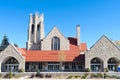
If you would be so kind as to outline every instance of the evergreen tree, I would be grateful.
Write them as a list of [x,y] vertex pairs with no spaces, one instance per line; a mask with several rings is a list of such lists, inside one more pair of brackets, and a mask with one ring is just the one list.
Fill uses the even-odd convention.
[[0,48],[0,51],[6,48],[9,44],[8,39],[6,35],[4,35]]

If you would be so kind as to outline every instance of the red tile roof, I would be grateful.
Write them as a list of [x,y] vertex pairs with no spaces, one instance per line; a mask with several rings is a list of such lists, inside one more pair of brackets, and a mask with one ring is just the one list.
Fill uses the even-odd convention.
[[87,49],[87,47],[86,43],[81,43],[79,47],[80,50],[82,51],[86,51]]
[[17,50],[21,52],[22,56],[24,56],[25,58],[26,54],[24,50],[27,50],[24,48],[16,48]]
[[[43,62],[49,62],[47,61],[54,62],[58,62],[59,60],[59,55],[60,51],[55,51],[41,50],[43,51],[39,50],[27,50],[24,48],[20,48],[22,49],[18,49],[22,54],[25,58],[26,61],[29,62],[38,62],[36,61]],[[84,61],[84,55],[83,55],[79,53],[87,50],[87,48],[86,43],[81,43],[80,46],[77,46],[76,43],[77,40],[74,38],[69,38],[70,42],[70,50],[65,50],[64,52],[65,60],[63,61]],[[73,39],[73,43],[72,41]]]

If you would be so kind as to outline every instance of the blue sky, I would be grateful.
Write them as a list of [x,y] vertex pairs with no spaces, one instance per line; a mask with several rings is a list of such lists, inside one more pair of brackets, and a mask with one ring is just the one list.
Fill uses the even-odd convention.
[[32,13],[34,14],[35,12],[44,13],[45,35],[46,33],[46,36],[55,24],[63,34],[67,37],[71,36],[75,37],[76,35],[76,25],[78,25],[78,23],[81,27],[81,42],[86,42],[88,46],[88,48],[92,46],[103,34],[107,36],[109,39],[114,40],[120,40],[120,0],[0,0],[0,42],[2,39],[4,34],[6,34],[8,36],[9,40],[9,42],[14,43],[12,44],[17,43],[19,47],[26,47],[28,24],[29,18],[29,14]]

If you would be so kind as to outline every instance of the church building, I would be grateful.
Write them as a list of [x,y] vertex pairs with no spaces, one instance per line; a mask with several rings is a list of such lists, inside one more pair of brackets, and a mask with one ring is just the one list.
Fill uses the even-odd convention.
[[19,48],[9,43],[3,50],[0,50],[0,72],[10,72],[10,71],[14,72],[18,72],[19,70],[23,70],[26,72],[35,72],[39,70],[41,72],[57,72],[61,71],[66,72],[77,72],[86,71],[97,72],[110,71],[115,72],[120,70],[120,47],[116,46],[116,44],[104,35],[88,50],[87,49],[87,44],[80,41],[80,25],[77,25],[76,28],[76,36],[74,37],[68,37],[64,36],[60,30],[55,25],[53,28],[48,34],[49,35],[45,35],[44,28],[44,16],[45,15],[36,13],[34,14],[30,14],[28,28],[28,39],[26,44],[26,48]]
[[58,28],[59,27],[54,26],[52,30],[50,31],[48,35],[45,35],[44,28],[44,15],[42,14],[35,13],[34,15],[30,14],[28,32],[28,39],[26,44],[26,48],[18,48],[11,44],[8,45],[4,50],[0,51],[0,72],[7,72],[11,71],[13,72],[17,72],[21,69],[22,69],[26,72],[35,72],[39,70],[43,72],[60,71],[68,71],[66,72],[73,71],[71,72],[80,71],[84,71],[85,69],[85,59],[84,52],[87,51],[87,47],[86,43],[82,43],[80,40],[80,27],[78,24],[76,27],[76,36],[74,37],[65,37],[62,33]]

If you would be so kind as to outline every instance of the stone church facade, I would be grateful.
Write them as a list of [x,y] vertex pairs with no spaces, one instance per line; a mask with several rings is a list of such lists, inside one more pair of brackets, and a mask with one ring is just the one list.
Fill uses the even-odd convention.
[[45,36],[44,27],[44,15],[42,14],[35,13],[34,15],[30,14],[28,29],[28,39],[26,44],[26,48],[18,48],[11,44],[8,45],[4,50],[0,51],[0,72],[8,72],[12,71],[13,72],[17,72],[21,69],[25,71],[26,72],[35,72],[39,70],[43,72],[57,72],[61,71],[68,72],[77,72],[84,71],[87,69],[88,69],[93,72],[101,72],[106,70],[113,71],[117,71],[120,65],[120,50],[112,41],[108,39],[105,35],[100,38],[90,49],[91,50],[87,50],[87,44],[85,43],[80,42],[80,27],[78,24],[76,27],[76,36],[74,37],[65,37],[59,29],[55,26],[53,28],[49,33],[49,34]]
[[91,49],[86,52],[85,55],[85,66],[86,70],[87,68],[91,70],[92,71],[97,72],[102,71],[106,71],[106,69],[109,71],[113,71],[111,72],[117,71],[117,70],[120,66],[120,49],[111,41],[104,35],[91,47]]

